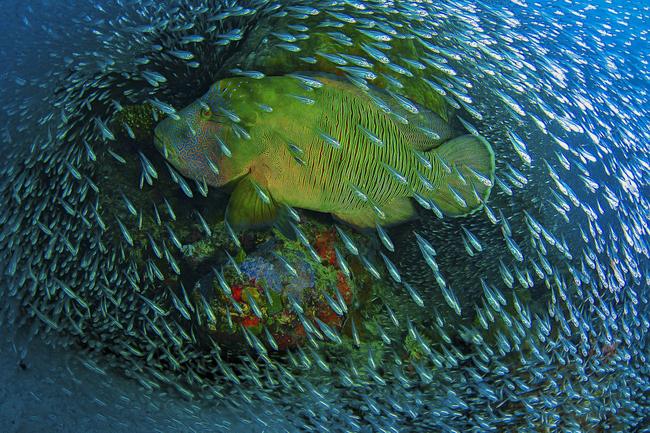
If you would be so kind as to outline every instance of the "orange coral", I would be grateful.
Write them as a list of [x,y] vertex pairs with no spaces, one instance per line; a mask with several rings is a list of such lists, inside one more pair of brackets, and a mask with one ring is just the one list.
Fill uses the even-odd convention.
[[242,319],[242,325],[246,327],[252,327],[256,326],[260,323],[260,319],[256,316],[247,316]]
[[295,326],[294,330],[294,334],[299,337],[306,337],[307,334],[306,333],[304,326],[300,323],[299,323]]
[[334,249],[334,243],[336,239],[336,234],[334,228],[320,233],[317,235],[314,243],[314,247],[318,255],[324,260],[331,265],[336,265],[336,257]]
[[277,333],[272,335],[277,344],[280,351],[283,351],[296,346],[300,342],[304,340],[303,336],[294,336],[286,334],[277,334]]
[[350,287],[344,274],[340,270],[337,273],[337,287],[346,304],[349,305],[352,297],[352,293]]
[[336,314],[329,306],[325,306],[318,314],[318,318],[327,324],[333,326],[337,327],[341,326],[342,322],[342,318]]
[[233,285],[231,288],[232,293],[232,297],[235,301],[240,302],[242,301],[242,295],[243,287],[239,285]]

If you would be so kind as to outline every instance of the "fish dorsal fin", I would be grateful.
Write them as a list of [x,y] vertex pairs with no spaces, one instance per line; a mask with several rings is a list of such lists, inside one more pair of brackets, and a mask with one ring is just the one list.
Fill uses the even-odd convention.
[[[451,138],[462,134],[452,122],[446,120],[442,117],[426,107],[422,107],[401,94],[390,92],[370,85],[369,90],[364,92],[345,79],[325,73],[304,74],[318,79],[327,85],[329,89],[337,89],[346,94],[350,93],[365,101],[367,104],[361,104],[359,108],[367,111],[368,115],[374,115],[380,117],[386,116],[387,110],[395,115],[388,115],[401,132],[407,144],[413,149],[425,152],[437,147]],[[409,104],[410,109],[416,109],[418,113],[410,112],[405,108],[404,103]],[[371,133],[381,136],[380,131],[369,128]],[[401,119],[405,119],[409,123],[403,124]]]
[[408,144],[415,150],[425,152],[433,149],[455,136],[460,135],[459,131],[455,129],[451,123],[446,121],[437,114],[427,109],[420,109],[420,112],[416,114],[410,114],[408,118],[409,124],[399,124],[400,129],[406,137]]
[[251,228],[259,228],[271,225],[275,222],[278,216],[278,207],[266,188],[258,184],[249,176],[245,176],[236,185],[230,197],[226,211],[226,219],[231,226],[237,230]]
[[[382,117],[387,115],[400,132],[405,143],[414,150],[425,152],[435,148],[453,137],[461,134],[452,123],[444,119],[439,115],[427,108],[418,105],[402,95],[386,91],[382,89],[371,88],[364,96],[367,100],[366,108]],[[360,90],[354,89],[357,93],[362,94]],[[404,104],[408,104],[408,110]],[[374,133],[378,132],[370,130]]]

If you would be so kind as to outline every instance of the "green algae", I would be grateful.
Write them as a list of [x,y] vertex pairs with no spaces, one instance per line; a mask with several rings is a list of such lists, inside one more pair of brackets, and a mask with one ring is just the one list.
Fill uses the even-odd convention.
[[[253,35],[247,40],[239,56],[235,53],[232,64],[243,65],[241,69],[261,71],[270,76],[284,75],[298,71],[335,74],[343,77],[344,73],[339,66],[318,53],[331,54],[336,54],[341,51],[341,42],[334,37],[332,30],[317,26],[323,20],[319,17],[306,18],[304,24],[312,28],[307,39],[295,42],[302,52],[317,53],[311,62],[297,60],[297,56],[292,52],[278,48],[279,40],[269,37],[263,32],[259,32],[259,36]],[[362,57],[373,64],[372,70],[377,77],[369,82],[372,86],[383,89],[392,89],[422,106],[430,109],[447,121],[452,118],[452,109],[441,94],[433,90],[422,78],[432,79],[434,77],[445,78],[445,73],[430,68],[422,69],[412,68],[411,75],[396,72],[387,65],[373,58],[364,50],[363,45],[374,42],[369,37],[365,41],[359,40],[351,41],[351,45],[345,47],[345,54]],[[430,51],[436,48],[424,39],[411,37],[393,37],[388,43],[391,58],[421,59],[424,46]],[[354,34],[354,23],[343,23],[337,32],[349,34]],[[399,88],[392,84],[394,79],[398,80],[403,87]],[[429,53],[435,57],[434,52]]]

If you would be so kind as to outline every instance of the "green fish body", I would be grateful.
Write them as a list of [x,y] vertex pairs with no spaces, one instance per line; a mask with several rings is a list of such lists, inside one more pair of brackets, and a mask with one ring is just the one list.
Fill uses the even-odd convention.
[[466,215],[479,208],[489,195],[494,175],[494,154],[486,140],[470,135],[460,135],[437,115],[396,95],[377,89],[366,92],[341,79],[321,75],[272,77],[224,79],[214,85],[206,95],[178,113],[181,119],[165,119],[156,129],[156,144],[171,163],[184,175],[217,186],[236,182],[227,209],[227,220],[235,227],[255,227],[279,220],[287,206],[329,213],[359,228],[399,223],[415,216],[413,197],[425,207],[435,207],[448,216]]

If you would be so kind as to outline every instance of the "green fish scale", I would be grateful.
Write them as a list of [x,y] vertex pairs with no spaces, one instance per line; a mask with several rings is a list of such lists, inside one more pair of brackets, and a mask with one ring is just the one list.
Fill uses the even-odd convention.
[[[407,197],[412,195],[411,189],[422,193],[424,189],[414,170],[419,163],[408,145],[411,134],[406,134],[396,122],[374,105],[365,95],[352,91],[342,91],[329,86],[319,90],[317,118],[313,124],[306,119],[292,135],[303,137],[307,134],[312,136],[304,149],[307,166],[292,170],[294,179],[288,187],[293,188],[297,185],[308,188],[303,192],[315,194],[310,201],[318,202],[317,209],[324,211],[355,210],[369,206],[357,197],[351,185],[356,186],[375,203],[380,206],[397,197]],[[382,147],[370,141],[357,125],[361,125],[376,134],[384,143]],[[404,175],[409,185],[401,184],[383,167],[382,162]],[[339,142],[341,147],[337,149],[319,136],[317,132],[324,132]],[[434,183],[440,171],[435,169],[430,172],[423,167],[421,171]],[[283,152],[278,154],[276,164],[282,164],[281,158],[291,158]],[[301,110],[299,103],[293,103],[291,109]],[[306,207],[314,207],[317,203],[303,204]],[[431,161],[434,167],[440,168],[436,161]],[[311,112],[302,108],[304,113]],[[309,128],[310,123],[316,127]]]

